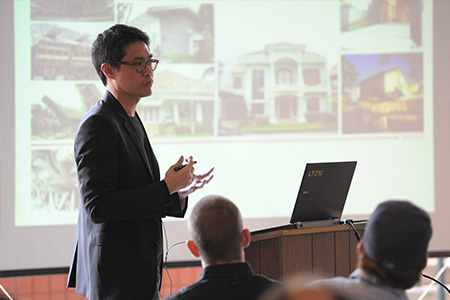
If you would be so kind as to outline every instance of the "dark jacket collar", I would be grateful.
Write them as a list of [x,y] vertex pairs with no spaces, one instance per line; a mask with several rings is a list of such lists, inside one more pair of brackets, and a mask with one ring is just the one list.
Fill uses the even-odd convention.
[[248,263],[244,262],[244,263],[221,264],[207,266],[203,269],[200,276],[200,280],[209,278],[228,277],[232,275],[253,275],[254,273]]
[[115,110],[119,115],[127,120],[129,116],[119,101],[107,90],[106,89],[104,96],[103,95],[103,100]]

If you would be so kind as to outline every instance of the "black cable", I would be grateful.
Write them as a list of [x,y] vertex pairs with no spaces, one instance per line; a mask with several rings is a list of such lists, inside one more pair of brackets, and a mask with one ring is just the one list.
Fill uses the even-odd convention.
[[359,220],[354,220],[350,219],[350,220],[353,224],[358,223],[365,223],[369,221],[367,219]]
[[344,222],[344,224],[349,224],[353,230],[358,241],[359,242],[361,241],[361,237],[357,230],[354,226],[354,224],[353,226],[354,221],[350,219],[346,219]]
[[445,284],[434,278],[430,276],[423,273],[421,275],[424,277],[429,279],[433,281],[438,284],[443,288],[450,294],[450,290]]

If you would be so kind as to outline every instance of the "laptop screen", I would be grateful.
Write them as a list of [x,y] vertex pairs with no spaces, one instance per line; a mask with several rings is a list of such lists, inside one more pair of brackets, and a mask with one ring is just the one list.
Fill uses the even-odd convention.
[[350,161],[346,162],[307,163],[302,180],[293,212],[291,218],[290,223],[329,220],[340,220],[356,165],[356,161]]

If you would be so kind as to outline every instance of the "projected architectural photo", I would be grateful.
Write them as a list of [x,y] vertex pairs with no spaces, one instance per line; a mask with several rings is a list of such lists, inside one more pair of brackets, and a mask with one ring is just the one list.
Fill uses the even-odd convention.
[[341,0],[341,28],[342,32],[341,43],[342,50],[347,51],[396,51],[417,49],[422,47],[422,23],[423,7],[422,0]]
[[[36,141],[43,140],[74,139],[76,130],[81,119],[86,112],[103,96],[95,84],[74,84],[68,83],[64,86],[66,91],[72,91],[79,97],[76,104],[74,100],[67,102],[64,93],[57,93],[61,90],[60,86],[50,86],[46,88],[47,93],[44,92],[42,96],[37,95],[38,99],[33,99],[31,107],[31,138]],[[60,95],[57,97],[48,95],[53,91],[52,95]]]
[[[213,74],[214,70],[212,66],[204,65],[184,65],[184,68],[177,67],[179,71],[170,70],[170,68],[162,68],[156,71],[154,75],[155,81],[153,87],[153,92],[152,96],[141,99],[138,110],[140,116],[149,135],[153,137],[163,137],[186,136],[194,138],[200,136],[212,136],[214,132],[215,101],[216,103]],[[181,74],[180,70],[187,70]]]
[[90,51],[95,36],[86,33],[55,25],[49,24],[31,24],[31,76],[32,80],[91,80],[99,78],[91,64]]
[[[174,63],[212,63],[214,59],[214,12],[212,4],[202,4],[153,7],[150,6],[151,2],[143,2],[138,6],[139,2],[126,4],[130,14],[125,15],[128,24],[138,27],[147,32],[151,40],[151,46],[154,56],[165,62]],[[140,14],[135,17],[129,17],[137,12]],[[142,7],[142,3],[146,4],[148,7]]]
[[31,172],[31,197],[30,208],[31,214],[43,211],[47,212],[70,211],[72,212],[77,210],[79,206],[79,197],[75,164],[73,160],[73,150],[71,146],[52,150],[36,150],[32,151]]
[[62,21],[114,21],[114,0],[97,0],[93,1],[89,0],[60,0],[56,1],[40,0],[30,0],[31,16],[31,20]]
[[268,44],[262,51],[243,54],[238,58],[238,62],[227,69],[228,74],[222,74],[229,77],[229,84],[225,83],[221,86],[219,95],[221,99],[220,133],[224,135],[256,133],[277,133],[284,132],[289,133],[324,131],[337,131],[336,106],[336,98],[331,97],[331,81],[335,80],[327,69],[327,63],[326,58],[318,53],[309,52],[306,45],[286,43]]
[[407,132],[423,130],[423,95],[422,54],[413,54],[379,55],[348,55],[342,56],[342,109],[343,113],[342,120],[343,133],[380,132]]

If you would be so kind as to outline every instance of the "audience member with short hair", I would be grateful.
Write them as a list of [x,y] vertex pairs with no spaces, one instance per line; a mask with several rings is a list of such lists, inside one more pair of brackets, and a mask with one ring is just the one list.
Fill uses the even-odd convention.
[[195,257],[200,257],[203,269],[198,281],[165,298],[166,300],[207,299],[221,300],[219,299],[248,300],[257,299],[267,288],[281,284],[264,276],[255,274],[249,264],[245,262],[244,249],[250,244],[250,233],[248,229],[244,229],[242,217],[239,210],[233,202],[226,198],[218,195],[211,195],[203,198],[195,205],[188,221],[189,232],[192,239],[187,242],[187,246]]
[[358,259],[358,268],[348,277],[339,277],[315,281],[312,285],[319,284],[342,292],[346,299],[371,300],[379,299],[388,300],[392,299],[401,300],[408,300],[406,290],[412,287],[419,281],[421,274],[427,263],[427,251],[432,232],[432,227],[429,215],[425,211],[408,201],[390,200],[379,204],[369,219],[362,241],[357,245]]

